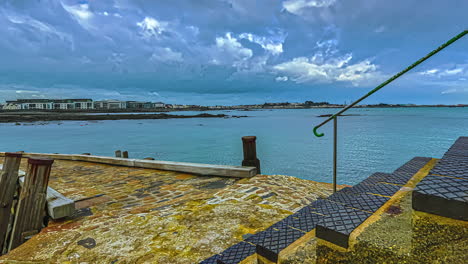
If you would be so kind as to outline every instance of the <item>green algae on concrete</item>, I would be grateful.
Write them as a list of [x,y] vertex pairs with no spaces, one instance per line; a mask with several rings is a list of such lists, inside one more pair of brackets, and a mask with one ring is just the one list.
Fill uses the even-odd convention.
[[217,177],[203,177],[182,173],[81,162],[59,160],[54,163],[49,184],[54,189],[75,200],[79,213],[74,217],[56,221],[50,221],[48,227],[21,246],[0,258],[0,263],[195,263],[213,255],[242,240],[244,236],[260,231],[320,197],[325,197],[333,193],[331,184],[314,182],[281,175],[258,175],[249,179],[232,179]]
[[455,220],[435,215],[415,211],[413,214],[413,221],[412,254],[421,263],[466,263],[468,259],[468,222],[460,220]]

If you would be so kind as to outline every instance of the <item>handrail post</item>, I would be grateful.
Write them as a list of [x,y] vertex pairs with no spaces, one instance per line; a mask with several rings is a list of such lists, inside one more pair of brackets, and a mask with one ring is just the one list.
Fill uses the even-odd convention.
[[333,159],[333,190],[334,194],[336,192],[337,178],[337,121],[338,117],[336,116],[334,119],[334,134]]

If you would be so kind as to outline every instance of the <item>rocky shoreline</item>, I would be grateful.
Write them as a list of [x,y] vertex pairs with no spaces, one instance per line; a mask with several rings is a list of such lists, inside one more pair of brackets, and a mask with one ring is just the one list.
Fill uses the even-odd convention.
[[233,118],[248,117],[246,116],[231,116],[223,114],[211,114],[203,113],[195,115],[175,115],[162,113],[154,114],[104,114],[100,115],[78,114],[49,113],[47,114],[6,114],[0,115],[0,123],[11,123],[26,122],[49,121],[87,121],[110,120],[136,120],[159,119],[188,118]]

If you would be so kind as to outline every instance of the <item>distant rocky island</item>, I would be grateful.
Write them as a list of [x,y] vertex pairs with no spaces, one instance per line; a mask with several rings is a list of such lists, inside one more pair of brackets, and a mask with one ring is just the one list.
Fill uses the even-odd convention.
[[222,114],[213,114],[203,113],[195,115],[176,115],[163,113],[151,114],[104,114],[92,115],[84,113],[22,113],[20,114],[16,113],[6,114],[0,114],[0,123],[17,123],[17,126],[21,124],[20,122],[54,121],[87,121],[110,120],[137,120],[160,119],[189,118],[234,118],[247,117],[245,116],[234,116]]

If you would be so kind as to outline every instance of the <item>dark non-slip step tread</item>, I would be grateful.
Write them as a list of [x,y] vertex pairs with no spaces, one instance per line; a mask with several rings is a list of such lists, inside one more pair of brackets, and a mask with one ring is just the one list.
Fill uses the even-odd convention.
[[312,212],[313,212],[324,215],[328,215],[329,213],[334,211],[340,208],[342,206],[334,202],[324,199],[318,199],[309,205],[308,207],[310,207]]
[[413,193],[412,199],[413,209],[425,212],[455,219],[468,220],[468,137],[460,137],[450,148],[431,170],[428,176],[418,183]]
[[366,179],[361,182],[361,183],[366,184],[370,184],[387,183],[391,184],[404,185],[413,177],[415,173],[412,173],[405,171],[400,170],[393,173],[375,173],[370,176]]
[[389,200],[389,198],[385,197],[367,194],[352,195],[345,193],[337,192],[329,197],[328,199],[342,204],[346,206],[346,207],[350,207],[370,212],[374,212],[378,210],[385,202]]
[[288,226],[284,226],[276,230],[274,229],[270,231],[270,235],[265,236],[264,240],[256,244],[256,249],[258,254],[274,262],[277,262],[280,252],[284,249],[305,235],[306,233],[290,227]]
[[353,186],[354,187],[349,187],[343,188],[340,192],[348,193],[353,194],[359,194],[363,193],[366,194],[379,195],[386,196],[390,197],[398,191],[401,187],[391,184],[382,183],[368,184],[364,183],[366,182],[362,182],[358,184]]
[[434,174],[448,176],[463,178],[468,179],[468,156],[466,157],[451,156],[447,156],[438,161],[434,168],[430,172],[430,174]]
[[432,175],[428,175],[418,184],[414,191],[420,193],[428,195],[437,196],[449,200],[457,200],[463,202],[468,202],[468,180],[464,179],[459,179],[451,177],[447,177]]
[[349,235],[372,214],[362,211],[342,206],[341,208],[333,212],[329,215],[322,218],[320,222],[317,224],[316,233],[316,237],[326,240],[335,244],[346,248],[348,245]]
[[230,247],[218,255],[220,255],[220,256],[217,260],[217,264],[236,264],[242,261],[248,257],[256,253],[256,248],[255,246],[245,242],[240,242]]
[[425,157],[415,157],[394,171],[394,173],[396,173],[402,175],[411,176],[411,177],[416,173],[423,167],[431,160],[431,158]]

